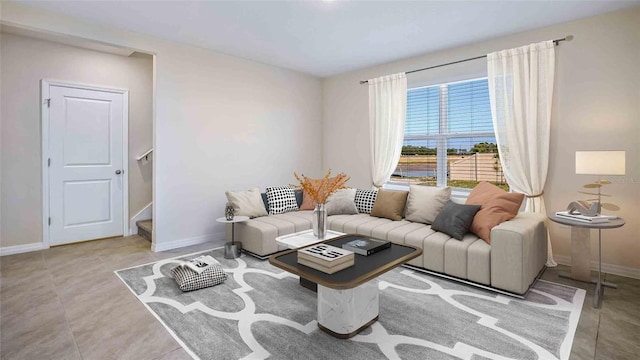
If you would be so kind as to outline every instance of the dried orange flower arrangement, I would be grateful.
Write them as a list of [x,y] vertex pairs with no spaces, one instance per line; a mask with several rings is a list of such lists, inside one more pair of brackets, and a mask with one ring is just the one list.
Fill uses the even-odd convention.
[[327,202],[328,197],[338,190],[346,187],[345,184],[350,178],[346,174],[342,173],[337,174],[335,177],[331,177],[331,170],[329,170],[322,179],[312,179],[305,176],[304,174],[300,176],[294,172],[294,175],[300,184],[300,186],[304,192],[304,196],[308,196],[317,204],[323,204]]

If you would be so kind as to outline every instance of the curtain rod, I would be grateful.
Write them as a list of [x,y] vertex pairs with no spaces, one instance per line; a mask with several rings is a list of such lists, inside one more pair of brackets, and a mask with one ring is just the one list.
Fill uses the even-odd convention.
[[[488,57],[487,55],[479,56],[442,64],[437,65],[419,69],[408,71],[404,74],[408,74],[422,71],[436,68],[455,64],[470,61]],[[573,40],[573,35],[569,35],[564,38],[557,39],[553,40],[556,46],[563,41],[569,41]],[[369,80],[360,81],[360,84],[367,84]]]

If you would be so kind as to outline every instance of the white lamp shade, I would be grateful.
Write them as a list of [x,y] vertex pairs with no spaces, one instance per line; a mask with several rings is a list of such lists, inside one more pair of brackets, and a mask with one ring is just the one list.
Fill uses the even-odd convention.
[[576,151],[575,158],[576,174],[597,175],[625,175],[625,151]]

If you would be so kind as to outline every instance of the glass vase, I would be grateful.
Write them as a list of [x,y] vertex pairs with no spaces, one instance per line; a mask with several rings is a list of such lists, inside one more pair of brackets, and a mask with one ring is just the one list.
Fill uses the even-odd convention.
[[326,236],[327,226],[327,213],[325,209],[325,204],[317,204],[313,212],[313,218],[312,225],[313,233],[318,239],[322,239]]

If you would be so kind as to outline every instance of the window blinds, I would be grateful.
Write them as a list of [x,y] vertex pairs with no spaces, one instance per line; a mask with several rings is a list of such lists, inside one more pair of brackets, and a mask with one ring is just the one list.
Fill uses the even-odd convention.
[[473,80],[412,89],[407,91],[407,110],[403,154],[392,179],[430,185],[465,187],[472,188],[480,181],[488,181],[499,184],[505,183],[499,161],[491,114],[487,78]]

